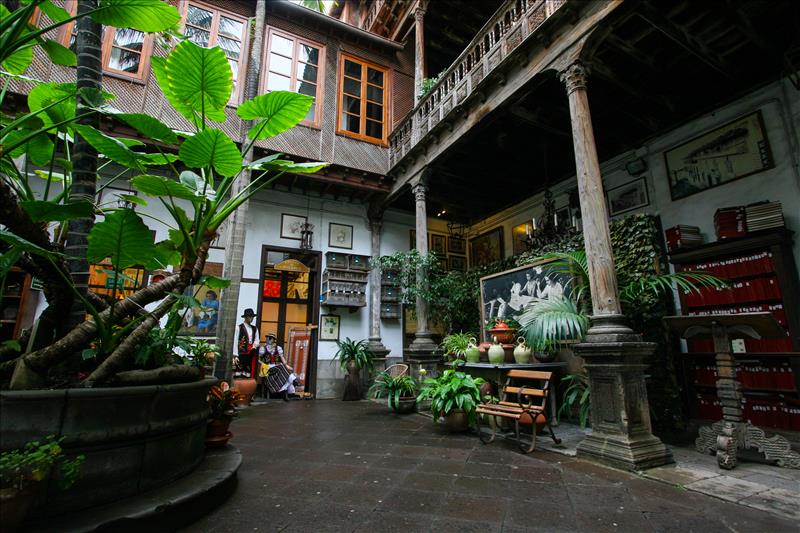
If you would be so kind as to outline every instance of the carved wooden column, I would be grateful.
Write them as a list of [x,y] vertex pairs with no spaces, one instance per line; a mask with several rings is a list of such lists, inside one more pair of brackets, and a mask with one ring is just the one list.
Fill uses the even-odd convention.
[[[428,302],[421,298],[417,298],[416,304],[417,326],[414,339],[408,349],[408,358],[422,360],[436,357],[437,345],[432,341],[431,334],[428,328]],[[430,169],[426,167],[417,178],[411,181],[411,189],[415,199],[416,211],[416,250],[423,255],[427,255],[428,251],[427,234],[427,216],[426,203],[427,179],[430,173]],[[417,272],[417,284],[427,284],[427,272],[420,268]]]
[[[377,268],[373,268],[370,272],[369,288],[370,304],[370,317],[369,346],[376,358],[385,359],[390,351],[382,344],[380,311],[381,303],[381,271]],[[371,256],[376,259],[381,255],[380,251],[383,210],[379,204],[374,204],[369,207],[368,215],[371,234]]]
[[419,0],[417,7],[414,11],[415,29],[415,56],[414,79],[414,86],[415,104],[419,101],[422,87],[422,81],[426,76],[425,50],[424,33],[424,18],[427,6],[427,0]]
[[584,342],[575,346],[575,353],[584,358],[591,392],[591,420],[593,433],[578,445],[578,456],[632,470],[654,467],[672,462],[671,453],[661,441],[652,434],[644,375],[647,365],[646,361],[656,348],[655,343],[646,343],[626,325],[620,304],[609,227],[609,222],[587,95],[587,74],[584,66],[577,61],[560,73],[568,94],[578,184],[593,310],[592,323]]

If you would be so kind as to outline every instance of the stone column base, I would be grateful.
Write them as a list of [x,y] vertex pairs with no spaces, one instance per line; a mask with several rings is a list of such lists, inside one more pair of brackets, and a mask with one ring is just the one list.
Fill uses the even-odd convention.
[[591,411],[590,418],[593,433],[581,442],[576,449],[578,457],[629,470],[639,470],[659,466],[673,462],[671,452],[656,436],[652,435],[644,373],[647,367],[646,363],[656,348],[655,343],[647,343],[625,326],[621,316],[593,317],[593,324],[584,342],[574,346],[575,354],[583,357],[589,380]]
[[417,333],[410,345],[404,352],[404,361],[414,360],[423,361],[437,361],[441,359],[441,351],[436,343],[433,342],[431,334],[427,332],[422,333]]

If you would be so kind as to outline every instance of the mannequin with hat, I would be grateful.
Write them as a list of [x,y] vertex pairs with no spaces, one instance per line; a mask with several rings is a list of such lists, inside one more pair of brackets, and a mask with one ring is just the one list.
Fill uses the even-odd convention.
[[258,365],[258,349],[260,345],[260,336],[257,328],[252,323],[255,314],[252,308],[247,308],[242,315],[243,321],[238,327],[238,332],[237,341],[234,345],[233,352],[233,361],[235,368],[235,376],[243,378],[256,378]]

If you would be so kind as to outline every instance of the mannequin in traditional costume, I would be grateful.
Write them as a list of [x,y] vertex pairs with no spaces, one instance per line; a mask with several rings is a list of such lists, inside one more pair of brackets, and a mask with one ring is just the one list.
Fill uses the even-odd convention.
[[260,343],[260,338],[258,330],[252,323],[255,314],[252,308],[247,308],[242,316],[244,320],[238,327],[237,341],[234,345],[233,352],[234,376],[238,378],[258,378],[258,354]]

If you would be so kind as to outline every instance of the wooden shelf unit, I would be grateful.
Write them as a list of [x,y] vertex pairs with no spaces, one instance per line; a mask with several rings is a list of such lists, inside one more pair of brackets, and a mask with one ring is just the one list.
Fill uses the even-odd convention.
[[322,273],[321,304],[331,307],[342,307],[357,308],[366,306],[367,300],[367,289],[369,265],[369,257],[355,254],[345,254],[337,252],[325,252],[326,268]]
[[[680,294],[682,313],[686,315],[769,311],[790,335],[782,339],[745,339],[745,352],[734,354],[739,363],[739,378],[742,385],[744,417],[757,426],[800,431],[800,304],[800,283],[792,249],[792,232],[783,228],[752,233],[744,237],[705,244],[696,248],[675,251],[669,256],[677,271],[703,270],[729,280],[733,287],[727,290],[703,289],[700,294]],[[683,368],[683,382],[692,417],[700,419],[719,419],[722,415],[715,384],[716,374],[712,339],[687,340],[688,349],[676,363]]]

